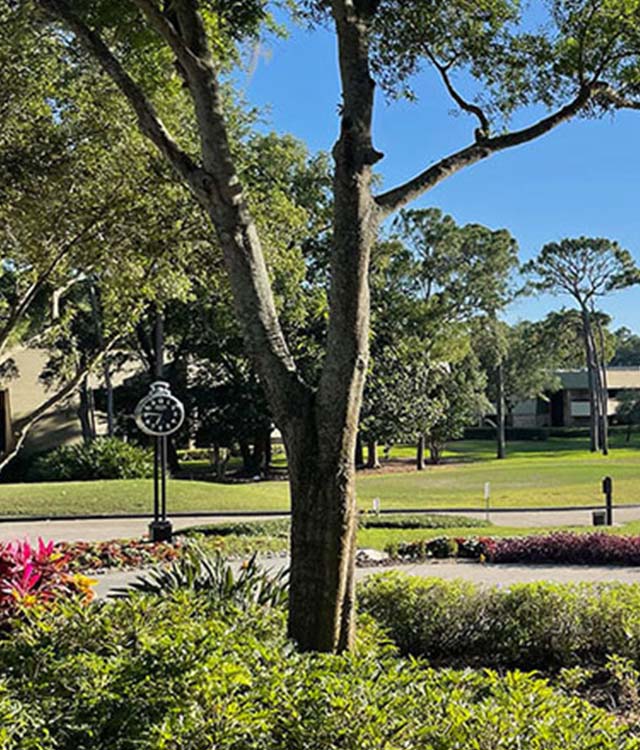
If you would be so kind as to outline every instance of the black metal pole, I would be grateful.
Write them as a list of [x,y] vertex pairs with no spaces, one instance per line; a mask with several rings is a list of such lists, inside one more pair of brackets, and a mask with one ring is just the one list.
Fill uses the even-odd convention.
[[163,435],[160,439],[161,457],[161,520],[166,522],[166,485],[167,463],[167,437]]
[[162,380],[164,373],[164,334],[163,315],[160,308],[156,306],[155,333],[155,353],[156,357],[155,368],[155,373],[156,379]]
[[157,437],[154,440],[154,521],[157,522],[160,517],[160,447],[159,445],[161,438]]

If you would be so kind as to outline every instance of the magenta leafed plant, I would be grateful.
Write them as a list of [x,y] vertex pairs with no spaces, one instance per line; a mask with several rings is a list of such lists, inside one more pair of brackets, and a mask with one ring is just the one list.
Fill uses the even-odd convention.
[[57,550],[53,542],[45,542],[40,538],[35,545],[26,540],[0,544],[0,627],[6,627],[9,621],[24,609],[36,605],[48,604],[61,597],[77,595],[88,601],[92,598],[91,580],[83,576],[72,572],[69,567],[69,558]]
[[613,535],[600,532],[596,533],[580,534],[565,532],[557,532],[546,535],[501,539],[495,539],[489,556],[490,562],[501,563],[514,562],[537,563],[555,563],[589,565],[624,565],[635,566],[640,565],[640,537],[635,536]]

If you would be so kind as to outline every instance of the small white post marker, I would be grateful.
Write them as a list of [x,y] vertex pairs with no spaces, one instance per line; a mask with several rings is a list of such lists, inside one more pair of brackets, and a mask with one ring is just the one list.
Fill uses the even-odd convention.
[[486,521],[489,522],[490,520],[490,482],[484,482],[484,495],[486,511]]
[[377,515],[379,515],[380,511],[380,499],[379,497],[375,497],[372,501],[372,508],[373,512]]

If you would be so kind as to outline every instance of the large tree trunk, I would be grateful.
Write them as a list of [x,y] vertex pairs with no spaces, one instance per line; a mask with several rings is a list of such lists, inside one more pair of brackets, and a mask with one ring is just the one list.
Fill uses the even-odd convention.
[[[105,356],[102,361],[102,366],[106,395],[107,437],[113,437],[115,433],[115,420],[114,395],[109,358]],[[96,339],[100,348],[104,348],[104,338],[101,300],[97,291],[94,283],[92,282],[89,287],[89,293],[93,319],[96,333]]]
[[290,586],[289,633],[302,649],[328,651],[350,649],[353,640],[355,536],[356,519],[354,454],[359,411],[368,362],[370,253],[384,209],[371,195],[372,165],[383,156],[373,148],[371,133],[374,86],[369,70],[369,24],[376,7],[376,0],[333,0],[332,9],[338,37],[338,52],[342,91],[340,134],[333,151],[335,163],[333,241],[326,354],[317,392],[304,384],[289,351],[278,318],[260,240],[236,172],[223,113],[222,97],[204,23],[195,2],[173,2],[177,25],[171,24],[156,3],[135,0],[150,24],[165,38],[177,60],[192,98],[201,144],[201,161],[197,164],[171,137],[139,85],[129,75],[99,36],[65,3],[54,0],[39,0],[40,4],[58,16],[98,60],[130,102],[137,115],[140,129],[158,148],[189,187],[211,219],[224,257],[237,314],[246,342],[287,447],[292,501],[292,557]]
[[593,342],[593,348],[596,353],[596,360],[601,406],[601,437],[602,451],[604,455],[608,455],[609,451],[609,440],[608,399],[608,386],[605,356],[606,355],[603,329],[599,319],[596,318],[596,322],[598,331],[599,347]]
[[362,438],[359,431],[356,438],[355,457],[355,464],[357,468],[363,467],[365,462],[364,457],[363,443]]
[[79,388],[79,403],[77,412],[81,427],[82,437],[85,445],[89,445],[95,438],[91,415],[91,406],[87,378],[84,378]]
[[323,447],[312,421],[308,426],[301,425],[287,442],[292,508],[291,564],[290,583],[289,632],[302,650],[339,651],[351,648],[355,632],[355,594],[354,583],[357,518],[353,453],[355,446],[355,424],[347,424],[343,432],[344,448],[336,452]]
[[265,428],[264,437],[264,454],[263,467],[265,476],[269,477],[271,473],[272,455],[272,444],[271,427]]
[[590,410],[590,448],[591,452],[596,452],[600,450],[600,397],[596,375],[596,365],[590,321],[588,309],[583,306],[581,311],[586,359],[587,364]]
[[416,469],[420,471],[424,470],[425,466],[424,451],[425,453],[425,439],[424,434],[421,434],[418,439],[416,453]]
[[374,439],[370,439],[367,443],[367,468],[374,469],[380,468],[380,464],[378,456],[378,442]]
[[429,444],[430,458],[432,464],[437,465],[441,462],[441,454],[442,446],[436,441],[430,440]]
[[506,430],[505,407],[504,384],[504,369],[501,361],[497,366],[496,371],[497,387],[496,410],[496,426],[497,442],[496,451],[497,459],[502,459],[506,458]]
[[340,136],[334,147],[334,225],[331,264],[330,314],[327,338],[327,353],[317,393],[309,396],[299,408],[300,417],[283,425],[286,436],[292,499],[292,557],[289,620],[289,633],[303,650],[341,651],[352,647],[354,632],[354,592],[356,509],[354,456],[359,415],[368,359],[369,313],[369,293],[368,278],[371,249],[377,233],[379,214],[371,193],[372,165],[382,156],[372,147],[371,130],[374,84],[369,73],[367,12],[354,4],[336,2],[333,7],[339,45],[339,60],[343,89]]

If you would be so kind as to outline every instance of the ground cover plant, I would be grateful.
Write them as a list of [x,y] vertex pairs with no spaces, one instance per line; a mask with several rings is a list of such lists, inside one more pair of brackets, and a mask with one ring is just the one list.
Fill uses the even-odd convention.
[[128,540],[60,542],[55,544],[55,551],[64,557],[68,562],[69,569],[75,571],[96,572],[108,569],[122,569],[143,567],[161,563],[166,563],[177,559],[180,554],[182,545],[179,539],[171,543],[154,543],[144,540],[130,539]]
[[628,659],[635,668],[640,668],[640,584],[554,584],[546,582],[511,585],[507,588],[478,586],[469,582],[413,577],[394,571],[368,578],[360,587],[359,605],[362,611],[371,615],[384,627],[403,653],[422,656],[437,665],[501,668],[518,668],[551,672],[574,667],[604,667],[612,656]]
[[[392,455],[407,460],[406,471],[383,474],[365,474],[358,477],[358,503],[361,510],[371,510],[373,498],[380,498],[382,510],[474,507],[484,509],[483,490],[485,481],[491,482],[491,507],[535,507],[545,505],[596,505],[602,503],[601,480],[608,473],[614,478],[614,504],[634,503],[640,495],[640,435],[635,435],[629,448],[625,446],[624,436],[613,435],[611,453],[607,458],[584,451],[584,438],[553,439],[509,444],[509,457],[501,462],[492,459],[493,444],[489,441],[461,441],[451,444],[443,465],[416,472],[408,461],[415,451],[414,447],[394,448]],[[151,490],[149,480],[105,480],[101,481],[18,484],[0,484],[0,516],[126,513],[149,513],[151,506]],[[266,481],[232,484],[185,480],[170,480],[168,484],[169,512],[266,510],[287,512],[289,508],[288,485],[283,481]]]
[[36,611],[8,638],[0,639],[0,746],[5,750],[178,750],[246,750],[254,747],[263,750],[378,750],[384,747],[492,750],[498,747],[516,750],[524,747],[548,750],[636,750],[640,745],[631,728],[577,697],[562,694],[532,674],[463,671],[430,668],[425,662],[400,658],[371,620],[361,623],[357,653],[339,656],[297,653],[284,635],[285,617],[282,608],[249,607],[244,610],[202,594],[179,590],[166,597],[146,595],[91,605],[90,610],[72,602],[52,611]]

